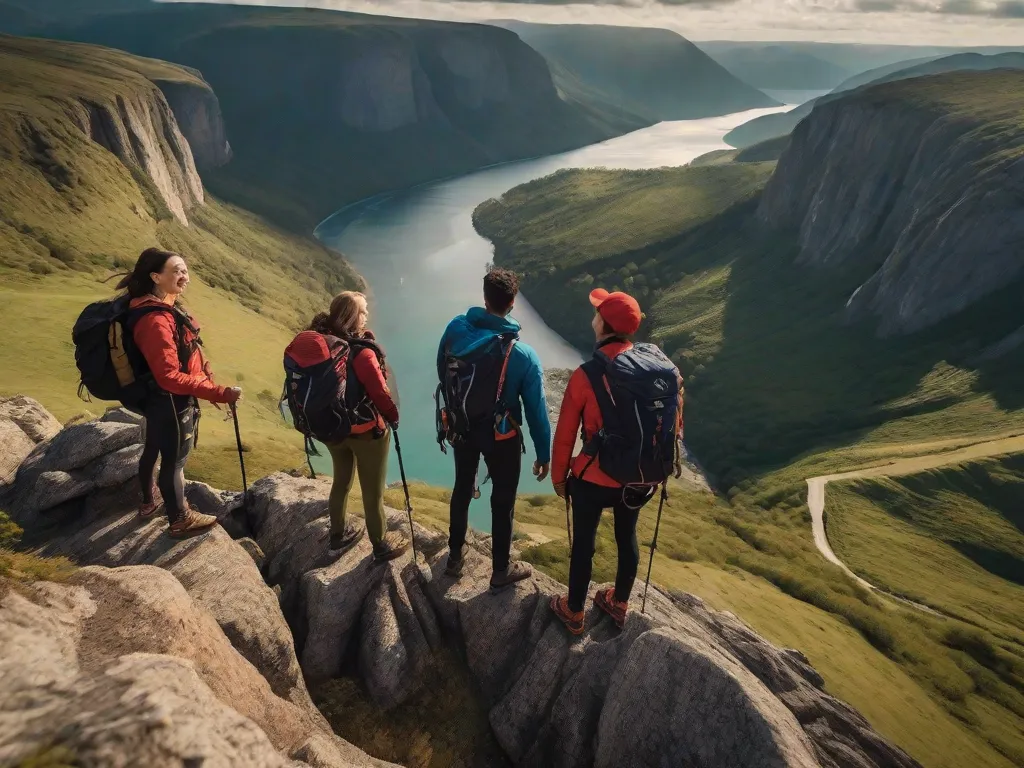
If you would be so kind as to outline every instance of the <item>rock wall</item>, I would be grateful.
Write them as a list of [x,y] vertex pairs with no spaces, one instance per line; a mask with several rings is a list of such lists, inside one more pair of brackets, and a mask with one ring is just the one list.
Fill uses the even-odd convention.
[[94,141],[113,153],[125,166],[138,168],[145,174],[172,215],[182,224],[188,225],[187,213],[193,206],[204,204],[204,191],[190,146],[180,129],[170,105],[157,87],[153,85],[142,93],[127,90],[109,103],[81,102],[72,105],[78,126]]
[[189,82],[157,79],[156,83],[171,108],[180,129],[188,143],[197,167],[201,171],[221,167],[230,161],[232,153],[218,97],[210,87]]
[[[870,267],[875,272],[850,298],[846,310],[850,319],[874,318],[882,335],[910,333],[929,326],[960,311],[1024,274],[1024,262],[1019,257],[1019,245],[1024,235],[1024,201],[1019,192],[1024,180],[1024,156],[1014,150],[1022,136],[986,113],[907,101],[900,82],[859,91],[815,108],[812,114],[798,125],[764,193],[757,216],[768,225],[797,230],[804,263],[820,267]],[[1000,72],[941,76],[928,79],[934,88],[973,88],[982,93],[991,86],[993,99],[1005,98],[1004,93],[1024,93],[1024,72]]]
[[[140,428],[124,411],[112,411],[101,421],[69,427],[34,450],[17,474],[18,517],[30,536],[45,533],[45,554],[63,554],[86,566],[65,585],[37,584],[28,591],[8,591],[0,602],[0,760],[15,760],[42,745],[70,748],[84,766],[125,765],[125,754],[162,768],[207,758],[210,765],[383,766],[333,734],[310,701],[305,682],[319,683],[354,669],[377,705],[388,711],[431,683],[436,651],[457,648],[485,699],[493,734],[514,765],[626,767],[664,765],[857,768],[915,766],[911,759],[876,733],[860,715],[823,691],[823,681],[798,651],[775,648],[731,615],[709,610],[697,597],[652,591],[646,614],[632,613],[621,633],[600,612],[589,611],[584,637],[571,640],[549,611],[549,599],[564,588],[540,574],[499,595],[489,595],[490,561],[485,543],[472,536],[462,579],[445,577],[445,534],[415,526],[419,557],[374,564],[366,537],[341,557],[327,551],[329,482],[279,474],[260,480],[245,500],[196,483],[189,486],[190,503],[221,518],[224,526],[181,542],[166,537],[166,521],[138,519],[139,492],[131,472],[113,472],[139,444]],[[389,509],[389,528],[406,527],[405,515]],[[81,499],[75,515],[68,516],[67,500]]]

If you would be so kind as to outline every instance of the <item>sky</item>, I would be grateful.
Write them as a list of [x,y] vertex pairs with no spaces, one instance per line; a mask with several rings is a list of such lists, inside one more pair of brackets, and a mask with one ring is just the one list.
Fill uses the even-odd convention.
[[675,30],[692,40],[788,40],[954,46],[959,45],[979,46],[983,45],[1024,46],[1024,0],[594,0],[589,3],[573,3],[560,0],[520,0],[516,2],[491,2],[487,0],[238,0],[247,4],[264,5],[325,7],[385,15],[457,20],[517,19],[544,22],[581,22],[664,27]]

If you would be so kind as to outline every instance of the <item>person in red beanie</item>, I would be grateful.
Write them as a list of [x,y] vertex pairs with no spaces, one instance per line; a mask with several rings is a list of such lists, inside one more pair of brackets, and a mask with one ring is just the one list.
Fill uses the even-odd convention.
[[[658,438],[665,441],[664,453],[670,457],[666,470],[635,482],[623,470],[620,456],[638,453],[639,445],[627,451],[607,452],[587,447],[606,439],[606,420],[614,415],[611,411],[616,405],[605,369],[621,356],[635,349],[629,338],[639,330],[643,316],[637,300],[625,293],[594,289],[589,298],[596,311],[592,323],[597,344],[593,360],[577,368],[568,382],[553,442],[551,474],[556,493],[564,499],[571,495],[573,531],[568,594],[552,598],[551,608],[574,636],[584,632],[584,606],[590,582],[598,528],[603,509],[612,508],[618,559],[615,587],[597,593],[594,603],[620,626],[624,625],[630,596],[640,563],[636,528],[641,508],[653,497],[656,487],[674,470],[676,478],[681,474],[679,444],[682,434],[682,379],[677,368],[653,345],[637,345],[638,364],[643,367],[644,359],[653,361],[655,370],[664,372],[657,385],[667,393],[670,424],[658,430]],[[576,457],[571,456],[582,425],[583,449]],[[605,390],[598,398],[592,381],[601,381]]]

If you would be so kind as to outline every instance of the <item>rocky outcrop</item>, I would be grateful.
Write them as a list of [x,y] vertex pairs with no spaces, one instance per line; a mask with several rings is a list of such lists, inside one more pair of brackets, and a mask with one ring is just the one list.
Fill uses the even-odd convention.
[[61,430],[61,423],[33,399],[22,395],[8,398],[0,398],[0,496],[4,493],[7,485],[13,480],[18,468],[38,444],[55,436]]
[[[540,574],[499,595],[489,595],[490,560],[485,546],[471,545],[461,580],[445,576],[446,536],[415,525],[418,562],[408,555],[385,565],[374,564],[366,538],[341,557],[327,551],[327,482],[280,474],[258,481],[245,500],[198,484],[190,487],[191,502],[218,514],[246,542],[244,547],[218,528],[184,542],[168,539],[163,520],[140,520],[134,513],[138,493],[132,482],[88,490],[78,517],[55,522],[44,509],[22,519],[29,535],[47,532],[46,554],[66,554],[85,567],[66,585],[37,584],[28,592],[8,591],[0,605],[0,759],[15,759],[45,746],[72,750],[85,766],[122,764],[125,752],[156,766],[180,765],[185,758],[208,759],[210,765],[289,765],[282,756],[316,766],[381,765],[331,733],[304,686],[355,673],[381,710],[397,707],[432,682],[436,653],[444,647],[458,649],[482,695],[494,736],[513,764],[564,766],[824,766],[831,768],[917,765],[876,733],[860,715],[824,692],[822,680],[799,652],[776,648],[729,614],[712,611],[696,597],[651,591],[646,614],[632,613],[621,633],[600,612],[589,611],[584,637],[571,640],[550,612],[547,602],[564,588]],[[121,411],[101,421],[70,427],[36,448],[18,474],[18,483],[38,482],[46,472],[64,472],[79,483],[93,482],[79,467],[95,467],[134,444],[140,429]],[[405,515],[389,511],[389,528],[408,526]]]
[[1024,104],[1024,72],[1002,71],[987,73],[953,74],[913,80],[913,89],[905,83],[892,83],[865,89],[822,105],[797,127],[763,195],[757,216],[769,225],[797,230],[803,263],[821,267],[876,270],[851,296],[846,309],[850,319],[873,318],[883,335],[908,333],[925,328],[966,308],[1024,274],[1018,246],[1024,236],[1024,205],[1018,192],[1024,181],[1024,159],[1013,149],[1024,137],[1018,118]]
[[166,98],[180,129],[187,141],[198,169],[202,171],[221,167],[230,161],[232,153],[218,97],[209,86],[191,81],[155,79],[155,83]]

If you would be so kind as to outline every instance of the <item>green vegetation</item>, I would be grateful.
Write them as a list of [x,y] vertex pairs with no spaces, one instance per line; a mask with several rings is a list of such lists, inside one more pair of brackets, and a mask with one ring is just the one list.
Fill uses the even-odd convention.
[[314,693],[314,700],[336,732],[374,757],[413,768],[472,768],[483,765],[500,767],[510,765],[491,731],[486,708],[464,662],[448,651],[435,656],[434,682],[398,707],[382,714],[363,689],[352,678],[342,678],[327,683]]
[[1024,518],[1019,501],[1024,487],[1024,455],[1018,454],[969,462],[901,477],[859,479],[829,484],[826,500],[827,526],[832,547],[852,569],[872,583],[1024,645]]
[[[198,68],[218,94],[235,158],[226,166],[207,173],[204,180],[217,195],[304,234],[346,203],[502,161],[567,150],[618,135],[644,123],[606,105],[589,105],[586,94],[576,92],[569,101],[560,99],[545,61],[512,33],[495,27],[358,15],[333,11],[167,3],[147,11],[47,29],[47,35],[104,44]],[[465,56],[488,62],[487,66],[464,66]]]
[[[126,165],[90,138],[74,117],[85,112],[82,104],[115,105],[118,97],[158,98],[151,77],[202,82],[188,70],[95,47],[0,37],[0,288],[4,308],[0,324],[0,394],[30,392],[61,420],[104,405],[79,402],[69,329],[85,304],[113,294],[107,276],[127,269],[145,247],[157,245],[181,252],[195,275],[185,301],[204,328],[206,351],[221,382],[244,382],[246,399],[240,413],[253,476],[302,464],[301,441],[282,422],[275,406],[281,387],[280,354],[294,332],[337,291],[362,282],[339,256],[311,240],[286,233],[247,212],[211,199],[190,211],[187,228],[168,214],[159,194],[139,167]],[[208,412],[192,469],[195,477],[222,487],[240,487],[232,426]]]
[[[1018,327],[1017,284],[938,326],[910,337],[879,339],[870,327],[843,324],[840,313],[851,293],[868,275],[869,263],[826,273],[797,264],[798,247],[792,232],[767,232],[752,215],[771,164],[738,163],[724,154],[702,159],[701,166],[648,172],[572,171],[527,184],[476,210],[476,228],[495,242],[497,262],[523,272],[525,293],[554,328],[582,347],[590,342],[588,291],[595,287],[629,290],[640,299],[647,316],[641,334],[661,345],[683,370],[687,387],[687,443],[715,478],[723,496],[676,493],[663,520],[654,580],[670,588],[688,589],[741,616],[772,640],[802,648],[825,677],[829,689],[864,712],[872,724],[928,766],[1013,766],[1023,761],[1024,644],[1019,633],[1019,583],[1008,583],[1006,571],[984,573],[974,590],[998,589],[976,607],[977,615],[1002,600],[1003,609],[985,622],[966,610],[954,611],[952,601],[971,602],[971,588],[929,595],[922,569],[903,571],[896,553],[909,542],[863,515],[893,515],[890,498],[856,506],[857,515],[843,518],[857,536],[888,536],[889,555],[871,556],[864,570],[898,592],[941,602],[947,615],[928,615],[867,592],[821,558],[812,542],[805,479],[1023,432],[1024,355],[1018,351],[986,363],[980,353]],[[1009,80],[994,74],[989,94],[968,88],[917,89],[918,106],[986,120],[978,134],[1003,139],[1016,133]],[[557,578],[565,578],[566,546],[563,532],[526,555]],[[610,580],[615,556],[609,525],[601,534],[594,578]],[[958,538],[966,548],[992,546],[992,534]],[[553,529],[562,516],[556,504],[544,510]],[[957,551],[938,542],[920,567],[938,550]],[[878,88],[876,98],[903,98]],[[862,559],[876,548],[856,545]],[[976,548],[964,561],[986,557]]]

